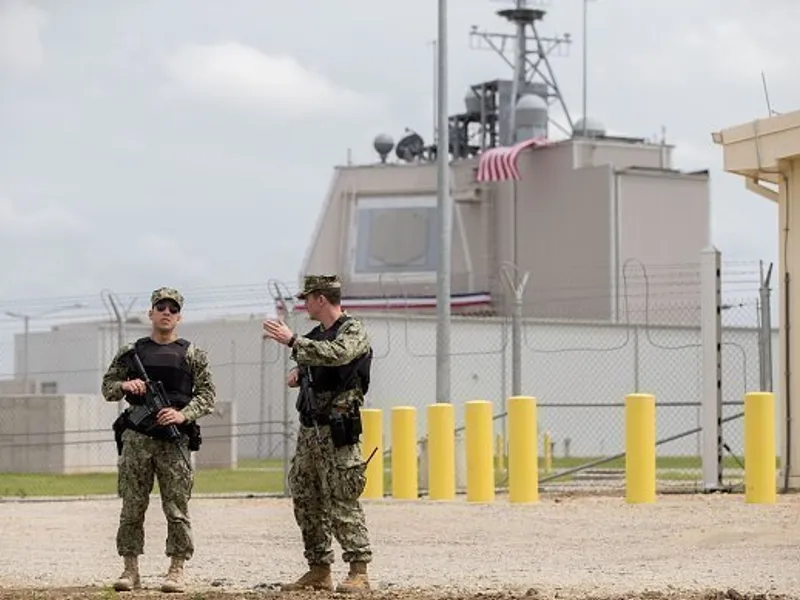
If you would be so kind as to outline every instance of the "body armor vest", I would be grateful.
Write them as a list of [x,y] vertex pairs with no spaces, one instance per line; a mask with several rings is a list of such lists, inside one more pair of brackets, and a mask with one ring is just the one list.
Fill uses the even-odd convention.
[[177,410],[184,408],[191,401],[193,390],[193,375],[186,357],[190,342],[181,338],[169,344],[158,344],[148,337],[138,339],[135,343],[135,349],[150,379],[157,381],[161,381],[171,406]]
[[[373,353],[371,347],[366,354],[358,357],[346,365],[332,367],[328,366],[311,366],[310,369],[313,381],[312,389],[316,392],[334,392],[338,394],[354,387],[358,383],[363,394],[367,393],[369,387],[371,363]],[[352,317],[343,315],[328,329],[323,331],[319,325],[303,337],[317,341],[333,341],[341,325]]]

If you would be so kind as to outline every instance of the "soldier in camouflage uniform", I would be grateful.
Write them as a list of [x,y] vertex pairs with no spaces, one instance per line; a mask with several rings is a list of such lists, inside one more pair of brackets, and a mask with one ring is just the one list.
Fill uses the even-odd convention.
[[303,403],[303,391],[298,399],[301,425],[298,435],[296,450],[288,476],[296,520],[301,531],[309,570],[296,581],[282,586],[287,592],[306,588],[333,591],[331,565],[335,559],[331,544],[334,535],[342,548],[342,559],[350,565],[349,573],[336,589],[341,592],[368,590],[367,564],[373,559],[363,510],[359,500],[366,482],[366,466],[357,436],[344,436],[342,423],[351,423],[359,418],[368,384],[372,352],[367,334],[361,322],[344,313],[341,308],[341,282],[337,276],[305,276],[304,286],[297,298],[304,299],[309,318],[320,324],[303,337],[298,337],[281,321],[268,320],[263,323],[266,335],[291,348],[292,359],[299,365],[289,373],[287,384],[297,388],[310,366],[316,409],[311,415]]
[[[188,506],[195,476],[185,457],[199,446],[199,428],[195,424],[197,419],[212,412],[215,404],[215,389],[205,351],[177,336],[176,329],[181,317],[184,299],[176,289],[160,288],[152,293],[149,315],[152,325],[151,335],[119,349],[103,377],[102,394],[108,402],[118,402],[124,398],[132,405],[141,404],[146,386],[131,364],[132,352],[135,348],[150,380],[161,381],[172,407],[163,409],[155,417],[155,426],[148,430],[134,427],[127,418],[129,409],[122,413],[114,427],[120,451],[118,489],[122,504],[116,541],[118,554],[124,558],[124,570],[113,586],[117,591],[128,591],[142,587],[137,558],[144,552],[144,520],[155,478],[159,485],[162,506],[167,522],[166,555],[171,558],[171,564],[161,588],[164,592],[184,592],[183,563],[192,557],[194,550]],[[182,449],[164,437],[164,426],[176,425],[182,433]]]

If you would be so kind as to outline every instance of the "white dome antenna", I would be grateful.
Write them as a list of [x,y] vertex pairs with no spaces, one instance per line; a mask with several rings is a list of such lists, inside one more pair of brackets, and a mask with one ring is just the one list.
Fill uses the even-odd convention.
[[603,123],[600,121],[591,117],[582,117],[576,121],[573,130],[573,138],[582,137],[590,138],[603,137],[606,135],[606,129]]
[[519,100],[516,105],[515,126],[515,137],[517,142],[527,139],[542,137],[547,137],[548,113],[548,106],[546,100],[540,96],[535,94],[524,94]]
[[394,140],[389,134],[381,133],[374,138],[373,145],[374,148],[379,155],[382,163],[386,163],[386,160],[389,154],[394,148]]

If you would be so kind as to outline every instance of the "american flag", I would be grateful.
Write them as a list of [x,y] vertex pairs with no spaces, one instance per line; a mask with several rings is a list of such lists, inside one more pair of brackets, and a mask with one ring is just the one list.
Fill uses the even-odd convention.
[[548,145],[548,139],[540,137],[528,139],[509,147],[501,147],[488,149],[481,154],[476,178],[478,182],[505,181],[510,179],[519,180],[520,176],[516,163],[519,153],[529,147],[538,147]]

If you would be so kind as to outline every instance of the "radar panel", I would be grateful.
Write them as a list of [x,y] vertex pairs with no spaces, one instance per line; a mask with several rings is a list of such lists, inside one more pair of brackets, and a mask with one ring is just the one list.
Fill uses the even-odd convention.
[[380,274],[434,276],[437,266],[437,244],[438,238],[436,196],[389,196],[358,198],[353,226],[351,269],[354,277],[377,278]]

